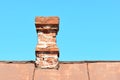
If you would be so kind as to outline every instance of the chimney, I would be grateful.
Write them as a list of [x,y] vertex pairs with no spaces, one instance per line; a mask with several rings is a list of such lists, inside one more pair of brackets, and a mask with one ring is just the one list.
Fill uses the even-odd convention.
[[56,36],[59,29],[59,18],[54,16],[50,17],[44,17],[40,16],[42,17],[36,17],[35,22],[36,29],[38,37],[38,42],[36,48],[36,67],[39,67],[44,69],[45,68],[58,68],[59,64],[58,58],[59,56],[59,50],[56,44]]

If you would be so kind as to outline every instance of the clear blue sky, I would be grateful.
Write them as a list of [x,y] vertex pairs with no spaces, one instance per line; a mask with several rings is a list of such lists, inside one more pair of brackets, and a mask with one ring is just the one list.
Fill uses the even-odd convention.
[[59,16],[60,18],[60,28],[59,32],[57,36],[57,43],[60,50],[60,60],[63,61],[70,61],[97,60],[120,60],[120,0],[0,0],[0,60],[35,60],[35,49],[37,42],[37,36],[34,23],[35,16]]

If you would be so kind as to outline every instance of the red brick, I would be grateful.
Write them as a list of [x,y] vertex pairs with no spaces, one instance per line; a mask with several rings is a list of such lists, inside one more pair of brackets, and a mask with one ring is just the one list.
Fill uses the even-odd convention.
[[[36,17],[35,21],[37,33],[38,35],[38,43],[36,47],[36,55],[46,54],[44,56],[43,55],[42,57],[38,56],[36,56],[36,63],[37,67],[46,68],[46,67],[49,68],[53,68],[51,67],[55,68],[56,66],[56,62],[57,64],[59,63],[58,60],[59,54],[59,50],[56,43],[56,37],[59,27],[59,18],[57,17]],[[48,58],[43,59],[45,58],[43,57],[46,56],[47,56],[48,54],[48,57]],[[49,57],[50,56],[49,55],[53,56],[53,57]],[[54,55],[55,55],[57,56],[55,58]],[[46,53],[46,52],[48,53],[47,55]],[[46,59],[48,60],[45,60]]]
[[39,17],[40,16],[36,17],[35,22],[37,24],[59,24],[59,17],[55,16],[49,17],[41,17],[43,16]]

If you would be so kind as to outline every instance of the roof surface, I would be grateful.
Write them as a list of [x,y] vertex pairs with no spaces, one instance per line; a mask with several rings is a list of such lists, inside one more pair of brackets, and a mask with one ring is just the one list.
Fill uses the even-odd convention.
[[57,80],[55,79],[60,80],[120,80],[120,61],[68,61],[61,61],[59,65],[59,69],[44,69],[36,68],[34,64],[34,61],[0,61],[0,80]]

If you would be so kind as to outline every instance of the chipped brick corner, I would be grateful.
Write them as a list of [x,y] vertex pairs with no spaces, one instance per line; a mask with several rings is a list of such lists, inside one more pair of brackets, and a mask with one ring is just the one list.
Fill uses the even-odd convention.
[[59,29],[59,17],[52,16],[54,17],[36,17],[35,22],[36,29],[38,37],[38,42],[36,48],[35,55],[36,53],[36,67],[45,68],[58,68],[59,64],[58,58],[59,56],[59,50],[56,44],[56,36]]

